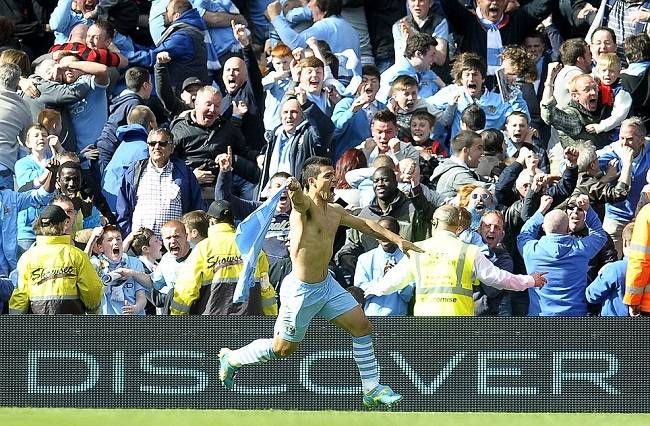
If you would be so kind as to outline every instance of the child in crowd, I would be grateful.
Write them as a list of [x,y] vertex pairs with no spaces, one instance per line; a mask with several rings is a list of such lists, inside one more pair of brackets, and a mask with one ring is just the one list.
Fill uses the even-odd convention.
[[[47,162],[53,157],[53,153],[57,153],[63,150],[58,138],[54,135],[49,135],[45,127],[39,124],[34,124],[28,128],[24,142],[27,149],[29,149],[29,154],[16,162],[15,167],[16,181],[19,188],[31,181],[34,189],[40,188],[47,178],[48,172],[46,169]],[[31,246],[36,239],[31,225],[38,216],[38,208],[31,207],[18,213],[18,228],[17,232],[18,242],[19,256]]]
[[611,131],[610,140],[614,141],[618,140],[618,130],[622,122],[628,115],[632,105],[632,99],[629,93],[623,89],[622,84],[619,78],[621,70],[621,63],[616,53],[606,53],[599,56],[596,61],[595,75],[599,83],[599,99],[605,108],[611,111],[610,115],[604,114],[601,116],[608,117],[597,123],[585,125],[586,132],[598,134]]
[[181,217],[181,221],[185,227],[187,235],[187,240],[191,248],[194,248],[200,242],[207,238],[208,238],[209,218],[206,212],[199,210],[187,213]]
[[144,315],[144,311],[147,301],[146,290],[145,286],[151,287],[151,280],[145,272],[144,266],[140,260],[123,252],[123,245],[122,236],[119,228],[113,225],[107,225],[103,227],[95,227],[86,247],[86,253],[91,255],[91,262],[104,283],[104,296],[102,302],[102,315]]
[[623,250],[624,258],[615,262],[606,264],[600,271],[597,277],[586,289],[586,297],[588,302],[594,304],[602,304],[601,316],[629,316],[628,306],[623,303],[623,299],[625,292],[625,276],[627,268],[628,259],[627,258],[630,248],[634,225],[634,221],[625,226],[622,232]]
[[67,130],[63,128],[62,121],[62,117],[59,111],[50,108],[46,108],[38,114],[37,123],[41,125],[45,128],[49,135],[58,137],[62,147],[65,147],[66,142],[70,139]]
[[398,139],[409,142],[412,138],[410,124],[413,113],[417,110],[427,111],[427,103],[423,99],[419,98],[417,81],[413,77],[402,75],[395,79],[391,88],[391,97],[388,101],[388,109],[396,115],[398,127]]
[[410,125],[412,145],[419,152],[420,156],[418,163],[420,170],[422,182],[429,182],[434,170],[439,165],[439,159],[449,157],[448,150],[437,140],[432,139],[432,134],[436,121],[435,117],[427,111],[419,110],[412,114]]
[[265,108],[263,121],[265,130],[272,131],[281,124],[280,117],[280,110],[281,102],[287,91],[291,82],[291,62],[293,59],[291,49],[280,42],[271,51],[271,63],[273,68],[262,80],[263,89],[266,91],[265,104]]
[[143,227],[129,235],[124,241],[123,246],[123,250],[126,251],[130,248],[142,263],[146,273],[151,273],[155,271],[161,256],[162,242],[160,237],[156,236],[151,229]]
[[370,128],[373,119],[377,112],[386,109],[385,105],[376,99],[380,81],[380,73],[374,65],[364,65],[362,69],[362,82],[357,89],[355,97],[345,97],[336,104],[332,116],[332,120],[335,126],[334,141],[332,145],[332,158],[336,161],[342,156],[345,151],[356,146],[362,141],[371,136]]

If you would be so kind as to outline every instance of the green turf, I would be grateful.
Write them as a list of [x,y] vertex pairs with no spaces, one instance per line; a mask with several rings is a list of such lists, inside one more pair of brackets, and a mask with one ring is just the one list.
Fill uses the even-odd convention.
[[487,413],[395,413],[339,412],[330,411],[304,412],[271,410],[267,411],[246,411],[224,410],[205,411],[191,410],[124,410],[0,408],[0,425],[5,426],[59,426],[139,426],[150,425],[154,426],[175,425],[205,426],[209,425],[264,426],[278,425],[285,426],[368,426],[401,425],[408,426],[494,426],[498,425],[517,426],[638,426],[650,424],[650,414],[563,414]]

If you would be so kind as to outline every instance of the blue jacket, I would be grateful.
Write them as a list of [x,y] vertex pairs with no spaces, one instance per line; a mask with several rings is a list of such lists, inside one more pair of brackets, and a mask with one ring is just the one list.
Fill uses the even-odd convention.
[[109,108],[109,116],[103,128],[100,136],[97,140],[96,145],[99,150],[99,165],[102,172],[110,161],[119,143],[116,133],[118,127],[127,125],[127,119],[128,115],[134,107],[143,104],[143,100],[137,93],[130,91],[125,91],[117,97],[113,99]]
[[623,303],[623,299],[625,291],[625,280],[628,258],[607,264],[601,269],[597,277],[586,289],[586,297],[588,302],[595,304],[602,304],[601,316],[629,316],[628,306]]
[[51,29],[55,35],[55,44],[65,43],[67,40],[73,27],[79,24],[91,25],[93,21],[85,19],[81,13],[72,10],[72,4],[73,0],[59,0],[58,4],[55,8],[50,17],[49,24]]
[[537,211],[524,225],[517,239],[517,246],[523,257],[528,272],[547,272],[547,282],[543,288],[529,289],[530,301],[529,316],[587,316],[588,312],[585,291],[587,284],[587,274],[589,260],[596,255],[605,243],[607,238],[596,213],[590,208],[586,216],[586,224],[589,229],[589,236],[580,238],[567,234],[549,234],[538,238],[545,217]]
[[[351,107],[355,99],[351,97],[342,98],[336,105],[332,116],[332,120],[335,126],[334,139],[331,156],[335,163],[345,151],[358,145],[366,139],[371,137],[371,123],[368,119],[367,115],[362,108],[354,114]],[[378,111],[386,109],[386,105],[378,101],[374,101]]]
[[[354,277],[354,285],[365,291],[372,284],[384,276],[384,270],[386,263],[390,260],[393,264],[397,264],[404,256],[403,252],[399,248],[393,253],[387,253],[380,246],[359,256],[356,266]],[[366,298],[364,305],[364,310],[367,316],[405,316],[408,312],[408,305],[413,295],[415,286],[415,281],[402,289],[391,294],[380,296],[373,295]]]
[[424,99],[431,97],[438,92],[440,88],[435,82],[438,76],[433,71],[429,70],[422,72],[417,72],[405,56],[397,59],[393,65],[381,74],[381,79],[380,88],[377,94],[377,99],[384,103],[388,103],[390,91],[393,83],[398,77],[404,75],[414,77],[418,82],[418,97]]
[[116,133],[118,144],[117,148],[110,161],[105,168],[102,183],[102,191],[112,212],[115,213],[116,209],[117,198],[122,184],[122,179],[128,167],[136,162],[149,157],[147,142],[148,133],[145,128],[138,124],[119,126]]
[[[139,183],[148,161],[148,159],[143,159],[131,165],[125,172],[117,199],[116,207],[118,214],[118,224],[124,236],[130,234],[132,217],[137,201],[137,190]],[[182,212],[185,213],[196,210],[205,210],[205,205],[202,198],[201,188],[193,173],[182,160],[173,157],[170,161],[173,165],[172,177],[181,189]]]
[[[626,200],[618,203],[610,204],[606,204],[606,210],[605,217],[620,221],[627,222],[633,219],[635,211],[641,195],[642,189],[646,183],[646,174],[650,167],[650,145],[646,142],[638,156],[633,159],[632,172],[632,180],[630,189]],[[615,159],[619,160],[617,167],[619,174],[622,167],[622,162],[620,157],[617,152],[617,148],[621,143],[618,141],[610,144],[598,152],[600,169],[604,171],[610,160]]]
[[[485,89],[483,93],[479,99],[474,99],[456,84],[450,84],[439,91],[432,97],[428,101],[432,107],[436,109],[440,121],[440,125],[451,126],[451,138],[457,135],[460,130],[460,121],[462,113],[468,106],[475,103],[482,108],[486,115],[486,123],[485,128],[501,129],[504,125],[507,117],[514,111],[519,111],[525,113],[530,120],[529,108],[523,98],[521,90],[513,90],[512,96],[508,102],[504,102],[501,95],[492,91]],[[460,90],[461,94],[455,107],[453,105],[453,99]],[[447,108],[455,109],[452,116],[445,114]],[[445,120],[451,119],[451,122],[443,122],[443,116]]]
[[[359,34],[347,21],[340,16],[330,16],[315,22],[302,32],[298,33],[291,27],[291,25],[284,16],[281,15],[274,18],[271,22],[282,42],[292,49],[308,47],[306,41],[311,37],[321,40],[327,41],[333,54],[337,54],[349,49],[353,50],[357,58],[361,58]],[[361,61],[359,60],[355,70],[355,75],[361,75]],[[345,75],[346,70],[342,63],[339,66],[339,75]]]
[[17,262],[17,239],[18,217],[19,212],[28,208],[46,204],[50,201],[52,194],[46,191],[42,187],[36,190],[32,190],[25,192],[18,192],[6,189],[0,190],[0,227],[2,234],[0,238],[0,276],[8,276],[10,272],[16,268]]
[[208,56],[206,44],[207,33],[205,23],[195,8],[186,11],[166,29],[154,48],[149,49],[135,44],[120,46],[128,60],[130,66],[141,66],[147,68],[153,68],[158,53],[167,51],[172,59],[168,66],[171,76],[172,84],[179,94],[181,84],[187,77],[197,77],[206,84],[210,83],[207,66]]
[[[41,165],[37,163],[31,155],[29,155],[18,160],[15,165],[16,181],[19,188],[35,179],[43,174],[45,170]],[[41,205],[34,207],[30,207],[18,213],[18,219],[17,240],[35,240],[35,236],[32,227],[33,222],[38,216]]]

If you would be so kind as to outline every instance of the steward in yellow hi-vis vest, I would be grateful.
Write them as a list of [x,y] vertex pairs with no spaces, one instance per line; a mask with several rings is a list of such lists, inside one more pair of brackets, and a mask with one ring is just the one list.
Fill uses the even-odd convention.
[[453,206],[445,205],[436,210],[433,217],[433,237],[417,244],[425,253],[413,253],[410,258],[404,258],[382,278],[366,290],[365,295],[384,295],[393,293],[414,282],[415,286],[415,297],[414,316],[474,316],[473,288],[474,281],[478,279],[483,283],[497,288],[522,291],[532,287],[541,287],[546,282],[543,274],[535,273],[531,275],[515,275],[494,266],[480,251],[477,246],[465,243],[455,235],[458,230],[460,214],[459,209]]
[[10,300],[10,314],[73,314],[98,313],[104,286],[86,254],[72,244],[69,233],[72,224],[64,210],[57,206],[50,205],[45,207],[35,224],[36,242],[20,259],[17,266],[18,282]]
[[277,315],[278,310],[275,290],[268,281],[268,272],[269,264],[266,256],[262,250],[259,255],[254,276],[256,284],[250,291],[248,299],[242,303],[233,303],[233,296],[238,279],[243,272],[243,261],[241,253],[235,241],[235,230],[230,203],[220,200],[212,203],[208,211],[210,218],[210,227],[208,231],[208,237],[197,245],[178,272],[171,305],[171,315]]

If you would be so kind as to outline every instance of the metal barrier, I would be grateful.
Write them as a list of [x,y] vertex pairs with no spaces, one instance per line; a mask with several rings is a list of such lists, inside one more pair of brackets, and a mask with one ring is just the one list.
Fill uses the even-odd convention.
[[[174,317],[0,316],[0,406],[65,407],[241,409],[362,410],[360,381],[352,356],[350,337],[321,319],[315,320],[300,350],[290,358],[240,370],[234,391],[226,392],[218,382],[218,350],[223,346],[234,348],[271,335],[274,319],[257,317]],[[375,347],[383,381],[405,396],[398,409],[410,411],[650,412],[650,377],[647,366],[650,353],[650,319],[609,318],[373,318]]]

